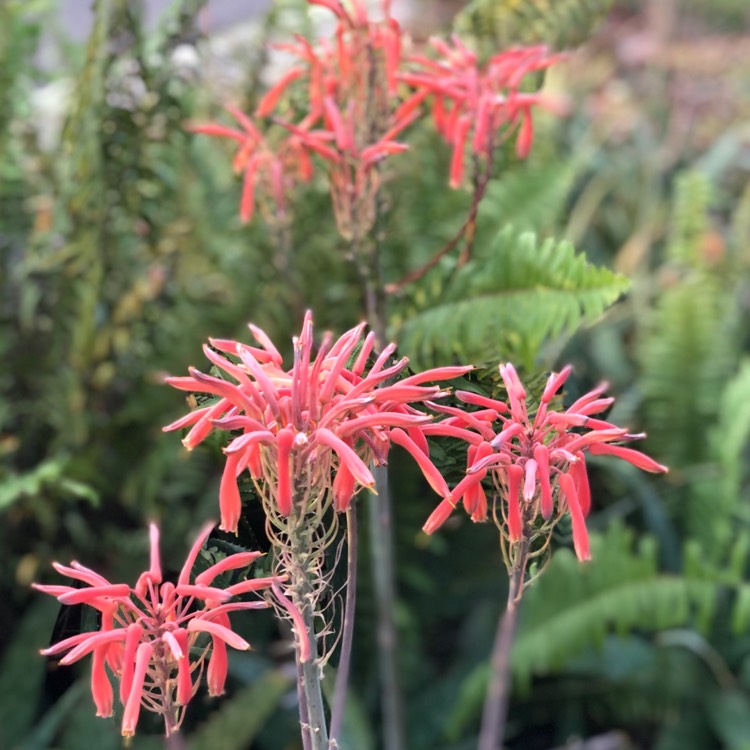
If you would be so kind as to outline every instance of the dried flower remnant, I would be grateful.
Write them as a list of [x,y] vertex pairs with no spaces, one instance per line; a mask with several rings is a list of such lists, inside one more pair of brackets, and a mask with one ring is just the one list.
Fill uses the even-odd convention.
[[[508,395],[508,403],[459,390],[455,395],[465,403],[481,407],[480,411],[464,412],[454,408],[444,424],[450,425],[458,436],[471,442],[466,475],[438,506],[424,526],[426,533],[432,533],[442,525],[461,500],[475,522],[487,518],[487,500],[481,483],[486,477],[490,478],[498,498],[501,517],[499,521],[507,562],[513,563],[513,551],[523,539],[528,543],[539,537],[546,546],[552,529],[566,513],[571,518],[575,551],[580,560],[590,559],[588,535],[585,522],[591,503],[585,455],[614,455],[648,472],[666,472],[667,468],[637,450],[612,444],[642,439],[644,434],[634,434],[596,417],[613,403],[614,399],[604,397],[605,383],[580,398],[565,411],[556,411],[549,405],[570,374],[570,366],[550,375],[535,415],[528,414],[525,390],[513,366],[505,363],[499,367]],[[495,422],[500,422],[500,431],[495,431]]]
[[228,614],[233,611],[267,608],[269,604],[262,600],[230,602],[234,597],[268,588],[280,581],[279,577],[251,578],[223,589],[213,586],[216,577],[227,571],[247,568],[262,553],[245,552],[229,555],[197,575],[191,584],[191,572],[202,547],[214,525],[210,522],[201,530],[188,555],[176,584],[163,580],[159,550],[159,530],[153,523],[150,528],[150,566],[133,587],[127,584],[112,584],[101,575],[75,561],[68,566],[52,563],[57,572],[82,583],[84,587],[34,584],[34,588],[54,596],[65,605],[85,603],[101,612],[100,630],[74,635],[42,651],[45,656],[64,654],[59,663],[69,666],[92,652],[91,690],[98,716],[108,717],[113,714],[114,696],[109,673],[119,680],[119,699],[124,707],[122,734],[127,737],[135,733],[141,707],[163,716],[167,736],[179,728],[184,718],[184,709],[196,692],[205,668],[210,696],[223,694],[227,673],[227,645],[240,650],[250,649],[250,644],[232,630]]
[[327,332],[317,352],[313,357],[313,320],[307,312],[300,336],[293,339],[294,359],[292,369],[285,369],[279,352],[262,329],[249,325],[259,347],[228,340],[211,339],[203,352],[222,373],[220,378],[190,368],[188,377],[168,377],[165,382],[179,389],[217,396],[217,400],[164,427],[166,431],[191,427],[182,443],[191,450],[216,429],[240,433],[223,449],[227,457],[220,490],[221,528],[235,533],[242,510],[237,479],[245,470],[251,475],[268,516],[278,527],[288,518],[309,513],[322,514],[328,502],[336,512],[346,511],[359,488],[373,488],[374,481],[368,463],[386,463],[391,442],[399,444],[414,456],[428,481],[440,495],[448,492],[444,481],[428,457],[424,429],[433,418],[411,406],[444,395],[439,386],[423,384],[457,377],[469,371],[470,367],[437,368],[387,384],[407,368],[406,357],[388,365],[396,346],[388,345],[368,369],[367,364],[374,347],[374,333],[364,334],[364,323],[352,329],[336,340]]
[[450,186],[457,189],[463,182],[467,149],[473,155],[482,159],[489,170],[494,149],[516,130],[516,152],[521,159],[529,155],[533,140],[532,107],[541,106],[559,114],[565,112],[561,102],[539,92],[524,92],[521,85],[529,74],[549,67],[560,59],[560,55],[550,55],[544,46],[511,49],[494,55],[486,64],[480,66],[476,54],[465,45],[458,36],[454,35],[450,42],[434,38],[429,41],[436,54],[435,58],[419,55],[408,58],[417,70],[400,74],[399,78],[432,99],[432,117],[437,131],[453,150],[450,172]]

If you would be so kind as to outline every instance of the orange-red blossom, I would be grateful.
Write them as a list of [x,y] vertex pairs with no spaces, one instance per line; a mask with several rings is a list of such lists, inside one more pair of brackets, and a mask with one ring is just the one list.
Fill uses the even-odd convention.
[[475,522],[487,518],[487,499],[482,482],[486,477],[491,479],[498,496],[506,534],[512,544],[533,531],[536,521],[553,522],[568,512],[571,518],[575,551],[580,560],[590,559],[588,535],[584,519],[590,511],[591,499],[586,467],[586,455],[613,455],[649,472],[666,472],[667,468],[637,450],[614,444],[644,438],[644,434],[630,434],[627,430],[593,416],[602,413],[615,399],[602,397],[607,385],[602,384],[580,398],[563,412],[549,408],[553,398],[570,375],[571,366],[550,375],[535,414],[530,416],[527,409],[526,392],[513,366],[505,363],[499,369],[509,397],[507,403],[466,391],[457,391],[456,396],[463,402],[481,408],[470,412],[450,407],[433,407],[450,413],[442,429],[469,442],[466,476],[445,497],[425,523],[424,532],[432,533],[444,523],[461,500]]
[[220,378],[190,368],[188,377],[168,377],[165,382],[181,390],[208,394],[218,399],[163,428],[169,430],[191,427],[182,443],[191,450],[217,428],[238,433],[225,448],[226,463],[220,486],[221,529],[236,532],[241,513],[241,501],[237,479],[246,470],[274,502],[275,512],[290,517],[297,495],[321,498],[331,491],[334,510],[345,511],[359,488],[375,486],[369,463],[385,464],[392,441],[403,447],[415,458],[428,481],[439,495],[448,494],[447,484],[429,458],[425,430],[442,435],[440,425],[428,425],[433,418],[412,406],[444,395],[439,386],[422,384],[458,377],[473,368],[464,366],[436,368],[392,382],[407,368],[407,358],[391,363],[395,345],[389,344],[368,368],[375,340],[373,332],[365,336],[363,323],[335,339],[327,332],[314,356],[312,314],[307,312],[300,336],[293,339],[294,362],[290,370],[284,367],[280,353],[262,330],[251,324],[250,329],[259,347],[228,340],[210,339],[203,352],[222,373]]
[[[309,180],[313,173],[312,154],[322,157],[327,165],[336,216],[346,232],[352,231],[362,209],[370,210],[377,184],[373,167],[388,156],[408,149],[395,138],[418,117],[417,108],[424,95],[413,97],[402,103],[398,97],[397,73],[402,61],[402,32],[396,20],[390,16],[389,3],[384,3],[384,18],[376,22],[368,18],[365,4],[359,0],[351,3],[351,13],[337,0],[309,0],[310,4],[326,7],[337,16],[337,25],[334,36],[315,45],[299,35],[294,42],[275,46],[296,58],[295,63],[261,99],[253,115],[249,116],[231,106],[226,107],[242,130],[211,123],[195,123],[189,126],[193,132],[232,139],[238,143],[233,168],[244,177],[240,214],[243,222],[251,221],[254,211],[256,190],[259,186],[271,196],[278,207],[284,207],[284,193],[296,182]],[[293,83],[306,93],[301,111],[279,106],[284,93]],[[269,117],[282,129],[283,136],[268,138],[265,122]]]
[[512,49],[495,54],[482,66],[476,55],[454,34],[450,43],[434,37],[430,42],[437,55],[433,59],[419,54],[408,59],[417,70],[401,72],[398,79],[414,87],[424,97],[431,95],[433,121],[438,132],[453,149],[450,171],[450,184],[454,189],[462,184],[467,153],[487,160],[501,141],[499,131],[517,130],[516,152],[521,159],[529,155],[533,140],[532,107],[540,106],[559,114],[565,112],[562,103],[537,91],[528,92],[521,89],[528,74],[548,67],[560,59],[560,55],[549,55],[546,46],[537,46]]
[[[91,689],[98,716],[107,717],[113,714],[114,695],[107,670],[119,680],[119,699],[123,706],[122,735],[134,735],[142,706],[163,716],[167,734],[178,729],[184,716],[184,708],[195,694],[205,667],[210,696],[223,694],[227,673],[227,646],[242,650],[250,648],[249,643],[231,630],[229,613],[238,610],[266,608],[269,603],[259,600],[230,602],[234,597],[268,588],[282,580],[277,577],[251,578],[223,589],[213,587],[214,579],[224,572],[248,567],[262,553],[244,552],[230,555],[201,572],[191,583],[191,572],[197,557],[214,524],[209,522],[200,532],[185,561],[176,584],[163,580],[159,552],[159,530],[153,523],[150,528],[150,566],[133,587],[127,584],[113,584],[94,571],[74,561],[68,566],[52,563],[56,571],[85,585],[79,588],[67,585],[33,585],[36,589],[54,596],[64,605],[87,604],[101,613],[101,629],[72,636],[40,652],[47,657],[65,653],[59,662],[64,665],[71,664],[92,653]],[[201,646],[206,635],[210,640]]]

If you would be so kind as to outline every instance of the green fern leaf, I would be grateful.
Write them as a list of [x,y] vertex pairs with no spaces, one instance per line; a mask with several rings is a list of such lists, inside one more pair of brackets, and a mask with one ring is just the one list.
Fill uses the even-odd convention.
[[474,0],[457,16],[456,27],[458,31],[469,33],[481,38],[489,38],[501,47],[544,43],[556,48],[577,46],[589,38],[612,4],[612,0]]
[[747,477],[746,460],[747,449],[750,441],[750,360],[746,359],[737,374],[726,386],[721,396],[718,426],[711,433],[711,448],[716,460],[720,465],[722,495],[734,504],[741,495],[743,480]]
[[506,358],[515,360],[530,369],[542,346],[553,342],[559,344],[583,324],[594,320],[628,288],[628,279],[605,269],[592,266],[568,242],[549,239],[540,244],[532,232],[519,233],[509,226],[499,234],[495,243],[484,250],[478,249],[474,258],[457,272],[444,289],[437,289],[438,302],[407,319],[400,332],[401,350],[421,365],[462,361],[470,361],[477,365]]
[[667,463],[677,468],[707,461],[705,426],[717,417],[718,395],[737,365],[736,324],[733,299],[713,278],[699,274],[664,292],[637,350],[642,368],[641,386],[644,399],[643,414],[651,444]]
[[[521,611],[521,624],[512,652],[513,674],[520,687],[529,685],[532,675],[549,673],[562,667],[592,644],[602,647],[611,632],[624,636],[635,629],[657,631],[688,625],[708,629],[716,612],[722,585],[708,568],[680,576],[664,573],[659,570],[657,548],[652,538],[646,537],[634,548],[632,531],[615,524],[603,536],[592,535],[593,563],[582,567],[570,550],[557,550],[546,572],[526,593]],[[478,712],[489,675],[489,665],[483,661],[465,681],[448,725],[454,729]],[[738,586],[733,612],[733,624],[735,628],[745,624],[750,613],[750,585]]]
[[711,184],[702,173],[687,171],[677,177],[666,254],[667,258],[693,268],[699,268],[702,264],[702,249],[704,239],[709,229],[708,211],[711,199]]
[[534,158],[525,163],[522,168],[514,169],[503,172],[501,178],[490,182],[480,208],[480,221],[485,217],[493,222],[493,227],[511,218],[516,230],[539,230],[543,228],[553,229],[562,211],[574,181],[586,161],[576,156],[565,160],[546,160]]

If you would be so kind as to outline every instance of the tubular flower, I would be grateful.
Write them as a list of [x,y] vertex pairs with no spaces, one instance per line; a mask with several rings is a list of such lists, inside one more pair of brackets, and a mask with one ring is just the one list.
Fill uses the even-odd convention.
[[[309,0],[309,6],[323,6],[336,16],[337,23],[334,35],[315,44],[300,36],[292,43],[275,45],[295,58],[295,63],[261,99],[251,117],[232,107],[226,107],[241,126],[242,130],[211,123],[191,125],[192,132],[233,139],[238,143],[234,169],[243,174],[242,220],[251,220],[256,184],[273,194],[277,205],[283,198],[283,186],[312,177],[312,156],[320,157],[326,166],[336,218],[342,236],[349,239],[356,233],[365,234],[374,223],[376,194],[379,187],[376,165],[389,156],[406,150],[407,146],[396,139],[419,115],[418,108],[427,94],[419,92],[403,99],[398,90],[398,71],[402,63],[403,34],[398,23],[390,14],[390,2],[383,2],[383,17],[377,21],[369,18],[364,0],[354,0],[345,6],[337,0]],[[292,86],[297,94],[292,102],[281,99]],[[285,134],[277,139],[271,132]],[[277,149],[267,144],[278,142]]]
[[[521,91],[522,83],[528,74],[548,67],[559,60],[561,56],[550,56],[544,46],[512,49],[495,55],[484,65],[480,67],[476,54],[467,48],[455,34],[451,43],[435,38],[429,40],[437,55],[434,59],[422,55],[409,58],[417,70],[400,74],[399,78],[426,96],[432,96],[432,115],[437,131],[453,150],[449,183],[454,189],[462,184],[466,151],[489,160],[495,147],[513,130],[517,130],[516,151],[521,159],[529,155],[533,139],[532,107],[541,106],[562,114],[561,103],[538,92],[528,93]],[[504,129],[507,135],[497,135]]]
[[234,172],[242,176],[242,191],[240,205],[240,218],[243,223],[251,222],[256,208],[256,194],[260,191],[272,199],[273,213],[284,212],[286,203],[285,194],[298,182],[307,182],[313,177],[313,166],[307,149],[298,135],[287,134],[271,143],[249,117],[232,105],[227,105],[226,109],[240,125],[241,129],[210,123],[192,123],[187,127],[191,132],[230,139],[236,142],[237,148],[233,164]]
[[429,459],[422,429],[432,418],[410,406],[443,395],[439,387],[422,383],[449,379],[466,373],[471,367],[438,368],[388,384],[408,366],[406,357],[386,367],[396,346],[388,345],[367,372],[367,362],[374,345],[374,333],[364,336],[364,323],[335,340],[326,332],[317,355],[313,356],[313,316],[307,312],[300,336],[294,338],[294,364],[285,370],[279,353],[262,329],[249,325],[259,347],[213,338],[203,351],[224,377],[213,377],[190,367],[190,377],[169,377],[166,382],[181,390],[210,394],[218,399],[163,428],[167,431],[191,426],[182,443],[191,450],[214,429],[228,430],[235,434],[224,450],[227,458],[220,489],[221,529],[236,532],[242,506],[236,478],[245,470],[251,475],[268,515],[282,523],[291,516],[303,515],[330,497],[335,510],[345,512],[358,489],[375,485],[368,463],[385,464],[392,439],[411,453],[434,488],[443,493],[444,484]]
[[75,561],[68,566],[52,563],[56,571],[85,585],[81,588],[65,585],[33,585],[36,589],[54,596],[63,604],[87,604],[101,613],[101,629],[72,636],[40,652],[46,656],[65,655],[59,660],[62,665],[72,664],[88,654],[92,654],[91,688],[98,716],[112,716],[114,698],[108,671],[119,680],[119,699],[124,707],[122,734],[126,737],[135,733],[141,706],[163,716],[167,735],[179,728],[184,717],[184,708],[196,692],[207,662],[210,695],[222,694],[227,673],[226,645],[244,651],[251,646],[231,629],[228,613],[237,610],[267,608],[269,603],[261,600],[229,602],[235,595],[267,588],[279,581],[278,577],[258,578],[221,589],[212,585],[219,573],[248,567],[262,553],[245,552],[229,555],[190,580],[194,563],[213,526],[210,522],[201,531],[191,549],[176,584],[163,581],[159,553],[159,530],[153,523],[150,527],[150,566],[133,587],[127,584],[112,584],[99,574]]
[[486,476],[492,479],[502,517],[501,529],[504,541],[512,546],[524,539],[539,537],[547,541],[551,530],[566,513],[570,515],[576,554],[580,560],[590,559],[588,536],[585,521],[591,502],[584,454],[617,456],[648,472],[666,472],[667,468],[640,452],[614,443],[643,439],[645,434],[630,434],[627,430],[595,417],[611,405],[615,399],[602,397],[607,385],[603,384],[581,397],[564,412],[551,409],[551,402],[570,374],[571,366],[550,375],[535,415],[529,415],[526,402],[526,392],[513,366],[505,363],[499,369],[508,394],[508,403],[457,390],[456,396],[465,403],[482,407],[480,411],[465,412],[455,409],[447,421],[466,439],[477,438],[469,449],[466,476],[444,498],[425,524],[424,531],[431,534],[442,525],[461,500],[474,521],[485,520],[487,511],[481,482]]

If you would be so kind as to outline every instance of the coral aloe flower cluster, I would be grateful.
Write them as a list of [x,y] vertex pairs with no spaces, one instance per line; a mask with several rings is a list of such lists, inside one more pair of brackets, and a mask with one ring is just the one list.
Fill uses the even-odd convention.
[[503,364],[499,369],[508,394],[508,403],[465,391],[457,391],[455,396],[466,404],[481,407],[475,412],[445,407],[452,414],[446,421],[457,435],[470,443],[466,475],[441,502],[425,524],[424,530],[430,534],[440,527],[461,501],[474,520],[486,520],[487,501],[482,482],[489,477],[500,500],[501,530],[511,545],[535,535],[549,541],[549,532],[566,513],[571,517],[575,551],[580,560],[590,559],[588,536],[585,522],[591,503],[585,455],[614,455],[648,472],[666,472],[667,468],[639,451],[612,443],[627,442],[643,438],[644,434],[631,434],[625,429],[595,417],[611,405],[615,399],[603,397],[607,384],[601,385],[583,396],[563,412],[551,408],[552,400],[570,375],[570,366],[550,375],[535,414],[529,415],[526,392],[512,364]]
[[533,138],[532,106],[543,106],[558,114],[565,112],[561,102],[537,92],[524,92],[519,89],[529,74],[546,68],[558,61],[560,56],[550,56],[545,46],[512,49],[494,55],[486,64],[480,66],[476,53],[465,46],[455,34],[449,43],[435,37],[429,41],[437,55],[433,58],[420,55],[411,56],[410,61],[418,69],[402,73],[400,79],[425,95],[432,94],[432,117],[438,133],[453,148],[449,184],[456,189],[463,181],[466,148],[468,143],[470,153],[489,161],[500,140],[498,133],[503,128],[509,133],[517,127],[516,152],[521,159],[527,157],[531,149]]
[[87,604],[100,612],[101,624],[100,630],[74,635],[42,651],[47,656],[65,654],[59,661],[64,665],[71,664],[92,653],[91,689],[98,716],[107,717],[113,715],[114,695],[108,672],[119,680],[119,699],[123,706],[122,735],[134,735],[142,707],[163,716],[167,735],[179,728],[184,717],[184,709],[197,691],[202,673],[206,670],[209,693],[214,696],[223,694],[227,674],[227,646],[242,650],[250,648],[249,643],[232,630],[229,615],[231,611],[265,608],[269,606],[264,600],[229,601],[237,596],[266,589],[280,580],[276,577],[251,578],[223,589],[212,586],[217,576],[227,571],[247,568],[261,553],[245,552],[229,555],[202,572],[191,582],[191,573],[197,557],[213,526],[212,522],[204,527],[193,544],[176,583],[163,580],[160,560],[158,527],[150,526],[150,568],[139,577],[135,586],[111,583],[101,575],[75,561],[68,566],[52,563],[56,571],[85,585],[81,588],[67,585],[34,585],[38,590],[53,595],[64,605]]
[[221,378],[190,368],[188,377],[169,377],[166,382],[178,389],[212,395],[218,399],[167,426],[165,431],[191,427],[182,443],[191,450],[217,428],[238,433],[224,449],[227,459],[220,487],[221,528],[235,533],[241,513],[241,498],[236,478],[248,470],[271,516],[287,518],[294,513],[305,514],[309,500],[322,503],[330,494],[335,511],[345,511],[359,488],[375,486],[369,463],[385,464],[392,441],[410,452],[435,490],[442,495],[448,488],[429,458],[424,434],[432,417],[411,406],[443,395],[439,386],[422,384],[457,377],[469,371],[471,367],[448,367],[433,369],[392,382],[408,365],[406,357],[390,364],[395,347],[391,344],[368,366],[375,339],[373,332],[365,336],[363,323],[335,339],[327,332],[313,357],[313,321],[308,311],[299,337],[293,338],[294,360],[292,368],[286,370],[279,352],[262,329],[249,325],[260,348],[229,340],[212,339],[203,352],[222,374]]
[[[364,214],[374,215],[374,196],[378,186],[378,179],[373,167],[388,155],[404,151],[408,146],[397,141],[397,136],[419,116],[416,111],[423,95],[399,103],[397,74],[402,58],[402,31],[385,3],[383,20],[371,21],[362,0],[351,2],[351,12],[337,1],[310,0],[310,5],[322,5],[335,13],[337,25],[334,37],[314,45],[301,36],[294,42],[275,46],[295,57],[295,63],[261,99],[251,118],[230,105],[228,109],[243,130],[210,123],[195,123],[189,127],[194,132],[233,139],[239,144],[233,167],[244,176],[240,215],[243,221],[250,221],[254,212],[256,185],[260,184],[271,194],[277,207],[283,207],[285,190],[296,182],[309,180],[313,173],[312,154],[322,157],[327,167],[336,217],[343,236],[351,237],[353,230],[366,231],[359,223]],[[282,99],[291,85],[303,89],[305,106],[298,112]],[[273,117],[270,128],[264,123]],[[269,144],[276,142],[276,152]],[[271,137],[263,134],[275,130]]]
[[[242,130],[213,123],[194,123],[189,127],[193,132],[232,139],[238,144],[233,168],[244,178],[240,214],[245,223],[253,217],[257,186],[271,196],[277,209],[284,210],[285,192],[298,181],[308,181],[313,173],[312,155],[322,158],[326,166],[338,229],[345,239],[360,239],[374,226],[380,178],[377,166],[386,157],[409,149],[402,139],[405,130],[424,115],[424,102],[431,97],[433,119],[439,133],[453,150],[449,185],[461,186],[467,152],[490,163],[492,152],[506,134],[517,131],[516,151],[522,159],[529,154],[533,139],[532,108],[539,105],[559,114],[565,109],[554,98],[521,89],[530,73],[545,69],[560,59],[541,46],[511,49],[493,56],[485,65],[455,34],[450,41],[430,39],[433,57],[422,54],[407,55],[409,40],[390,11],[390,1],[383,2],[381,19],[371,19],[364,1],[309,0],[309,6],[324,6],[337,17],[335,33],[315,45],[303,37],[276,47],[292,55],[295,62],[260,100],[251,117],[230,105],[226,107]],[[284,95],[294,88],[295,96],[287,101]]]

